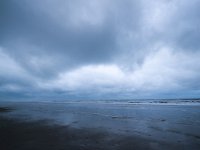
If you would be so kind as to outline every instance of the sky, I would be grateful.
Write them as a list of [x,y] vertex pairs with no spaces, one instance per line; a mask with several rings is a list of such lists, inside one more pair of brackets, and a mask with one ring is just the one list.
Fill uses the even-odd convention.
[[5,100],[10,99],[14,100],[23,99],[51,100],[86,99],[129,99],[158,98],[195,98],[200,97],[200,0],[86,0],[0,0],[0,100]]

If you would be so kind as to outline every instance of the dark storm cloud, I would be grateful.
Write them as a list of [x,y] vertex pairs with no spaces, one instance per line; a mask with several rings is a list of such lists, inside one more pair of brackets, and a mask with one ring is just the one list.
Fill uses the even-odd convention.
[[[118,30],[132,28],[138,21],[137,17],[133,24],[130,17],[133,15],[131,9],[134,7],[130,6],[126,11],[126,3],[131,4],[131,1],[123,2],[116,2],[109,6],[110,12],[109,12],[102,16],[102,23],[99,25],[94,25],[86,21],[80,21],[78,26],[74,25],[70,18],[73,17],[73,9],[79,9],[87,7],[80,6],[79,1],[70,2],[72,1],[28,1],[24,0],[20,1],[12,0],[6,1],[2,0],[1,3],[1,15],[1,30],[0,28],[1,36],[1,46],[6,48],[6,52],[24,67],[34,73],[46,76],[46,73],[50,75],[56,73],[57,70],[67,69],[72,67],[76,67],[80,65],[91,63],[109,62],[112,58],[114,54],[120,51],[117,44],[120,31]],[[37,65],[33,63],[34,59],[39,60],[48,61],[53,63],[45,63],[44,67],[41,63]],[[58,13],[60,9],[66,12],[60,14]],[[75,16],[74,16],[73,20],[82,20]],[[52,13],[57,17],[55,18],[50,14]],[[100,11],[107,11],[107,8]],[[69,6],[70,4],[73,4],[70,9]],[[134,9],[133,13],[138,13]],[[65,8],[61,8],[64,4]],[[93,10],[87,13],[92,13]],[[60,20],[55,19],[60,17]],[[93,19],[95,19],[95,15]]]
[[166,38],[165,41],[168,42],[177,48],[181,48],[183,50],[190,50],[199,51],[200,47],[200,41],[199,43],[200,35],[200,10],[199,12],[200,1],[196,0],[192,1],[181,1],[176,3],[176,9],[174,12],[172,17],[173,17],[168,23],[166,26],[166,29],[163,36],[164,37]]
[[153,0],[155,1],[141,0],[69,0],[1,0],[0,7],[0,92],[16,91],[20,93],[25,91],[32,95],[40,90],[47,90],[45,95],[52,95],[49,93],[69,92],[82,94],[89,92],[87,90],[95,89],[100,92],[112,95],[121,91],[135,94],[147,91],[159,93],[165,84],[173,81],[172,85],[166,87],[167,90],[182,89],[192,91],[199,90],[198,80],[200,75],[197,70],[200,69],[198,61],[199,51],[200,45],[199,40],[200,36],[200,14],[199,10],[200,2],[197,0],[190,2],[186,0],[181,1],[175,0]]

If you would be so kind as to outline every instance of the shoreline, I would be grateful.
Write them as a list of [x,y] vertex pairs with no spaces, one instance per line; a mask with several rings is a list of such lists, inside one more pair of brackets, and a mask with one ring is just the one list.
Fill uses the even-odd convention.
[[[102,128],[102,124],[108,122],[112,121],[116,121],[116,118],[108,117],[101,123],[99,127],[94,127],[89,126],[85,127],[75,127],[69,124],[60,124],[53,121],[47,118],[38,118],[38,120],[25,120],[22,118],[12,117],[8,117],[8,113],[9,114],[20,110],[14,107],[0,107],[0,149],[7,150],[46,150],[44,149],[53,150],[147,150],[145,149],[152,150],[180,150],[185,149],[198,150],[200,147],[200,137],[198,136],[194,137],[193,135],[185,135],[179,134],[179,131],[175,130],[168,131],[163,129],[159,126],[155,126],[154,121],[151,121],[152,125],[150,135],[145,136],[140,132],[134,132],[130,134],[128,130],[128,132],[118,133],[113,132],[107,128]],[[169,132],[180,137],[184,138],[188,138],[185,142],[180,139],[177,139],[173,137],[169,137],[169,139],[164,139],[154,138],[154,136],[161,133],[164,134],[168,134]],[[128,121],[129,119],[134,120],[134,118],[125,118],[125,120],[120,120],[121,118],[116,122]],[[163,124],[166,124],[167,121],[163,119],[163,120],[158,121]],[[88,124],[93,124],[93,120],[87,120]],[[115,122],[110,126],[115,128]],[[26,109],[30,107],[29,105],[26,105]],[[94,116],[98,120],[99,116]],[[123,130],[127,127],[122,126]]]

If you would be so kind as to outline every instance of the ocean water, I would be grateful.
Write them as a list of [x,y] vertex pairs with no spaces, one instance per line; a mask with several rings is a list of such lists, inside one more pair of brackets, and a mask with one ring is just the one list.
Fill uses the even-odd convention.
[[196,145],[200,146],[200,100],[197,99],[193,100],[189,100],[183,99],[185,100],[122,100],[124,101],[117,100],[81,101],[50,102],[4,102],[0,102],[0,106],[4,106],[13,108],[15,110],[8,113],[0,114],[8,117],[20,119],[24,121],[28,121],[49,120],[53,124],[58,124],[70,126],[76,128],[91,128],[99,130],[104,130],[108,132],[113,132],[119,134],[137,135],[143,137],[161,141],[167,141],[176,143],[180,143],[188,145]]

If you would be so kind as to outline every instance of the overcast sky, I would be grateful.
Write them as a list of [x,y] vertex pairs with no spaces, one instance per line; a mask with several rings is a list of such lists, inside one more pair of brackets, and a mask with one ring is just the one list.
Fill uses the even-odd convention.
[[122,99],[137,98],[175,98],[200,97],[200,0],[0,0],[0,99],[4,100],[9,99],[39,99],[43,100],[52,99],[103,99],[118,98]]

